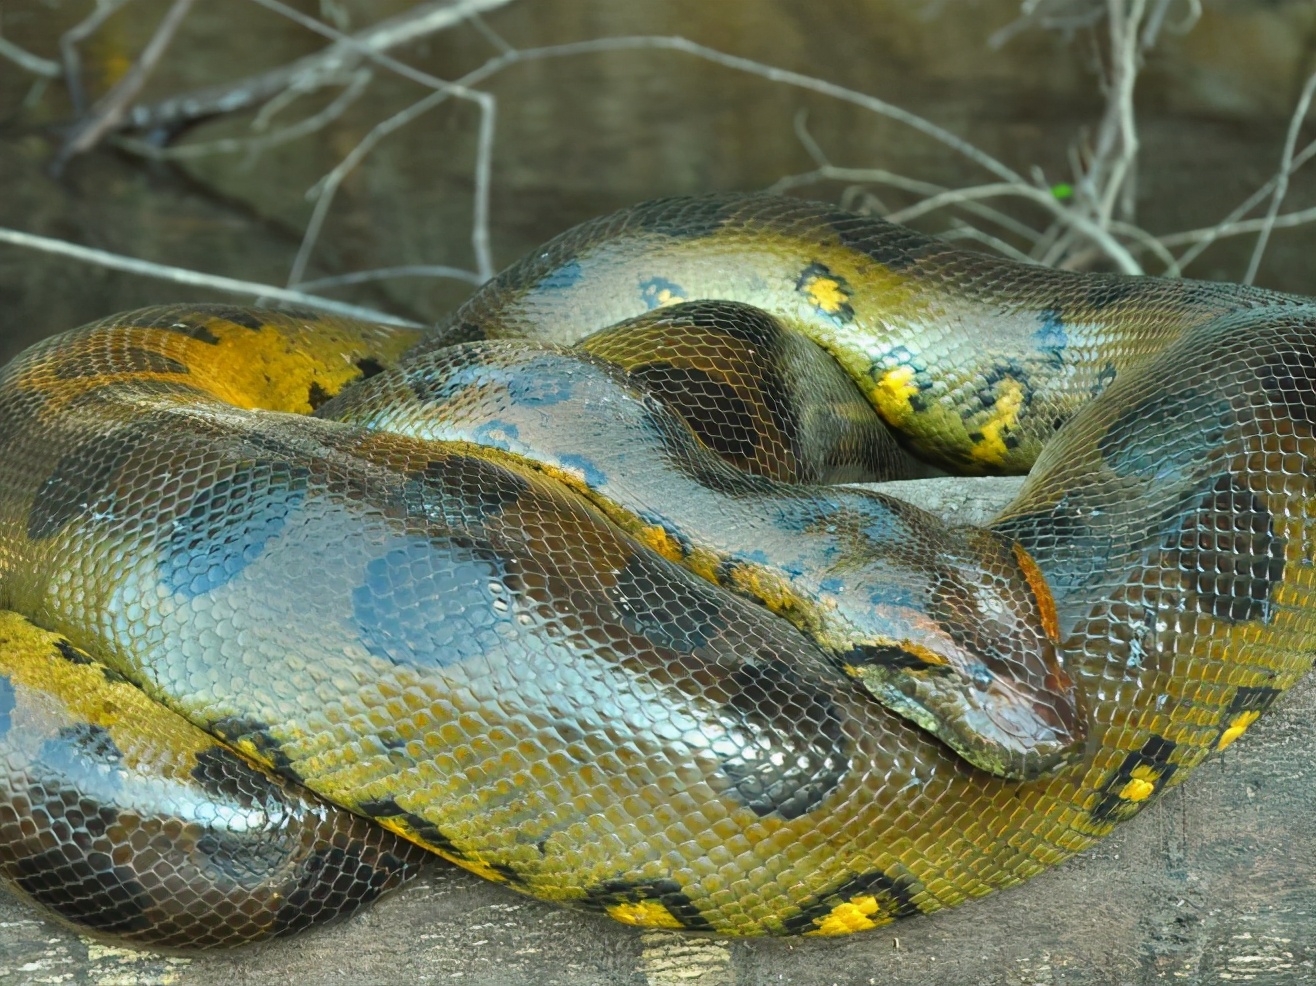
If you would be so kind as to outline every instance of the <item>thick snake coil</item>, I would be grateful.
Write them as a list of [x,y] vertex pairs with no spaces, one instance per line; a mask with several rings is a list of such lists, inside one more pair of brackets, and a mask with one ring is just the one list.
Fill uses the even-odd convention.
[[[1241,732],[1312,664],[1316,458],[1316,302],[1230,285],[1051,271],[957,251],[909,230],[800,201],[760,197],[662,200],[574,228],[486,285],[432,336],[295,313],[196,307],[133,312],[45,341],[0,370],[0,731],[0,871],[19,892],[85,928],[150,943],[199,946],[259,939],[344,913],[404,879],[432,851],[517,890],[640,925],[746,934],[843,933],[955,904],[1029,877],[1092,844]],[[1031,473],[1021,494],[987,530],[948,527],[897,500],[835,484],[911,469],[909,452],[946,470]]]

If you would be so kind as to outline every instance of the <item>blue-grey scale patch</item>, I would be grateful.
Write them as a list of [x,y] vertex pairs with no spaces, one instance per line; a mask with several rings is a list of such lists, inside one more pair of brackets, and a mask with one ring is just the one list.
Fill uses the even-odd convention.
[[1034,511],[1012,516],[992,526],[994,531],[1020,543],[1043,571],[1059,607],[1070,592],[1105,580],[1112,558],[1122,557],[1128,548],[1127,537],[1116,539],[1108,529],[1096,526],[1095,512],[1083,502],[1066,494],[1052,506],[1044,506]]
[[8,675],[0,674],[0,738],[7,734],[12,724],[11,716],[15,706],[15,690]]
[[550,407],[571,399],[574,391],[572,380],[555,367],[551,367],[543,372],[533,372],[537,369],[532,362],[524,371],[508,376],[504,382],[508,395],[517,405],[531,407]]
[[1094,398],[1098,396],[1113,383],[1118,375],[1118,370],[1113,362],[1108,361],[1097,374],[1093,383],[1089,389],[1089,395]]
[[229,583],[261,554],[269,541],[278,535],[305,499],[309,472],[306,467],[280,461],[257,460],[238,464],[207,487],[199,490],[173,527],[163,553],[160,578],[166,587],[191,599]]
[[[477,363],[460,361],[450,356],[435,363],[429,360],[418,360],[405,373],[406,384],[420,403],[426,406],[447,403],[467,388],[480,386],[489,382],[490,369]],[[352,407],[352,394],[350,390],[337,402],[347,407]]]
[[1228,398],[1185,386],[1173,392],[1154,394],[1126,408],[1107,429],[1097,445],[1110,469],[1119,475],[1162,481],[1180,478],[1191,465],[1203,457],[1203,449],[1217,448],[1236,416]]
[[394,547],[366,564],[363,581],[352,593],[352,618],[364,646],[374,655],[397,665],[448,666],[483,654],[496,644],[500,626],[512,625],[512,592],[505,582],[505,565],[494,551],[451,536],[441,545],[417,536]]
[[640,297],[647,309],[652,310],[677,302],[686,300],[685,290],[678,284],[660,276],[654,276],[640,283],[639,288]]
[[55,736],[43,741],[35,759],[47,769],[69,777],[76,777],[89,767],[115,767],[123,761],[123,754],[106,728],[90,723],[79,723],[59,729]]
[[471,432],[471,439],[476,443],[482,446],[507,451],[511,449],[513,443],[519,439],[519,428],[515,423],[496,419],[492,419],[481,424]]
[[1045,309],[1040,314],[1041,327],[1034,333],[1034,340],[1039,350],[1045,353],[1054,365],[1063,365],[1063,354],[1069,342],[1064,320],[1060,311],[1056,309]]
[[565,454],[557,456],[558,461],[563,468],[569,471],[578,472],[582,477],[586,485],[595,490],[600,490],[607,484],[607,475],[590,459],[583,455],[571,454]]
[[535,286],[535,290],[542,292],[553,292],[567,290],[580,282],[584,275],[582,266],[578,259],[573,258],[545,274]]
[[1311,427],[1316,424],[1316,352],[1305,342],[1289,343],[1277,351],[1269,353],[1257,369],[1263,387],[1269,398],[1293,420]]

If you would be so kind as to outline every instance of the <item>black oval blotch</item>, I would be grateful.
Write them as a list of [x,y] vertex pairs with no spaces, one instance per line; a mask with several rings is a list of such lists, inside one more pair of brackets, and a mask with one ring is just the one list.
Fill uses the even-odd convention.
[[799,913],[785,920],[784,927],[790,933],[801,934],[815,929],[816,922],[826,917],[837,906],[858,897],[872,897],[878,902],[878,914],[884,917],[904,918],[919,913],[913,899],[922,888],[913,877],[904,875],[893,876],[877,871],[855,876],[802,906]]
[[62,457],[35,495],[27,519],[28,538],[42,540],[55,536],[77,517],[87,514],[109,489],[123,464],[141,443],[141,435],[137,428],[127,428],[99,437],[77,447]]
[[290,810],[290,803],[282,790],[271,778],[226,747],[214,745],[195,754],[195,764],[190,773],[193,780],[211,797],[222,804],[236,804],[245,809],[258,805],[269,808],[272,814]]
[[722,769],[747,807],[762,817],[774,813],[786,819],[798,818],[817,807],[841,782],[851,768],[847,742],[839,713],[830,695],[802,679],[786,662],[767,652],[755,662],[742,665],[723,684],[731,693],[724,707],[730,719],[741,722],[743,728],[728,730],[723,742],[739,745],[739,751],[723,753]]
[[654,362],[631,369],[629,375],[678,413],[709,449],[735,462],[754,459],[763,443],[755,412],[734,387],[697,368],[676,366],[666,362]]
[[1263,500],[1230,474],[1215,477],[1205,491],[1189,495],[1187,508],[1173,513],[1179,517],[1177,528],[1163,546],[1174,555],[1185,586],[1195,594],[1197,611],[1233,623],[1255,620],[1268,621],[1272,613],[1271,592],[1284,578],[1286,541],[1275,534],[1272,517]]
[[107,360],[103,358],[89,361],[83,358],[63,360],[57,363],[56,376],[62,379],[71,379],[100,376],[106,373],[147,373],[186,374],[190,372],[186,365],[163,354],[137,346],[127,346],[115,350]]
[[659,903],[687,930],[712,930],[711,925],[701,914],[677,881],[670,879],[658,879],[649,881],[610,880],[590,887],[580,905],[583,909],[601,912],[618,905],[655,901]]

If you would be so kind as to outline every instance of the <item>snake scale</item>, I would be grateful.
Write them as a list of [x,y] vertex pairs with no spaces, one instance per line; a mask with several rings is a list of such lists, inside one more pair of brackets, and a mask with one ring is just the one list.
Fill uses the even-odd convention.
[[[17,892],[85,929],[155,945],[209,946],[261,939],[346,913],[406,879],[433,852],[521,892],[643,926],[745,934],[840,934],[943,908],[1021,881],[1089,846],[1239,735],[1310,667],[1316,606],[1316,302],[1237,285],[1048,270],[963,251],[908,229],[798,199],[716,195],[651,202],[576,227],[500,274],[429,336],[306,313],[208,306],[157,308],[117,316],[36,344],[0,373],[0,872]],[[894,498],[840,483],[938,471],[1030,474],[1020,495],[985,529],[948,526]]]

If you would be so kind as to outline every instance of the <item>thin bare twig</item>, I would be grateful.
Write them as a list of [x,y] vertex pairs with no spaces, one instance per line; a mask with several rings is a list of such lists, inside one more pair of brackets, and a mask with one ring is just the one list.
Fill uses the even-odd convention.
[[245,152],[251,155],[314,133],[336,120],[363,95],[374,77],[369,70],[359,69],[350,76],[344,89],[323,109],[294,123],[272,130],[268,133],[251,136],[226,138],[160,147],[153,143],[124,135],[111,136],[109,140],[116,146],[154,160],[189,160],[217,154]]
[[337,287],[403,277],[440,278],[460,280],[478,286],[484,280],[478,272],[442,265],[405,265],[352,272],[302,282],[301,287],[305,290],[317,290],[329,287]]
[[26,71],[46,79],[56,78],[63,74],[63,70],[58,62],[38,56],[17,45],[0,35],[0,56],[18,65]]
[[148,130],[174,127],[201,118],[248,109],[264,102],[289,88],[309,92],[355,68],[368,51],[381,53],[454,25],[474,13],[486,12],[506,4],[512,0],[438,0],[418,5],[394,17],[383,20],[344,40],[337,40],[322,50],[275,69],[234,82],[205,88],[154,103],[134,107],[120,126]]
[[[378,50],[362,48],[356,40],[287,6],[279,0],[253,0],[258,4],[281,14],[314,31],[359,51],[365,57],[405,77],[436,90],[436,95],[445,94],[477,103],[481,112],[481,125],[478,139],[473,209],[472,246],[478,268],[485,280],[494,274],[488,229],[489,204],[492,176],[492,159],[496,102],[492,95],[471,89],[461,82],[449,82],[405,64]],[[315,238],[310,227],[289,276],[289,285],[297,283],[304,271]],[[318,236],[318,226],[313,232]]]
[[96,0],[96,5],[91,14],[62,35],[59,42],[64,68],[64,76],[74,116],[80,119],[86,114],[86,100],[81,73],[81,61],[77,46],[97,31],[103,23],[130,0]]
[[288,276],[287,284],[290,288],[302,281],[313,251],[341,183],[383,138],[449,98],[448,91],[431,93],[376,125],[307,193],[315,197],[315,204]]
[[1293,162],[1299,131],[1307,115],[1316,87],[1316,74],[1312,74],[1307,80],[1291,117],[1271,200],[1266,216],[1266,222],[1261,229],[1242,283],[1252,284],[1267,246],[1273,224],[1288,188],[1289,179],[1294,167]]
[[57,174],[71,158],[89,150],[101,140],[125,114],[129,105],[139,92],[164,53],[195,0],[174,0],[152,37],[128,72],[109,90],[93,109],[90,115],[73,128],[52,163],[52,168]]
[[21,247],[60,255],[99,266],[162,280],[251,297],[262,297],[284,302],[308,306],[351,317],[389,324],[417,327],[418,323],[370,308],[350,304],[303,292],[151,262],[0,226],[0,241]]

